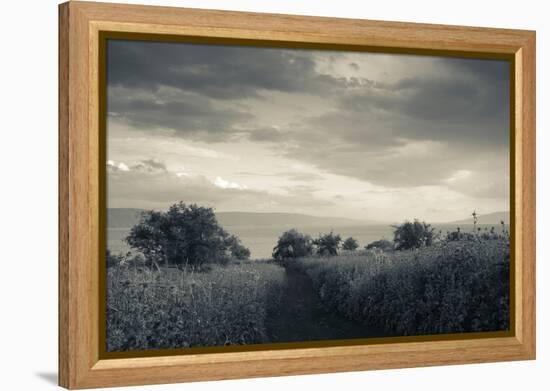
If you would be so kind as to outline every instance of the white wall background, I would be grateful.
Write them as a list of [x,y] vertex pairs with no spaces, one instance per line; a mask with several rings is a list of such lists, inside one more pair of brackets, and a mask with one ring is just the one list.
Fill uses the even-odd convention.
[[[57,1],[53,0],[4,1],[1,6],[2,56],[0,78],[1,113],[0,132],[0,184],[0,241],[2,248],[0,259],[0,359],[1,363],[0,388],[6,390],[39,390],[55,388],[57,365]],[[537,30],[538,72],[537,98],[538,232],[537,254],[538,258],[538,359],[534,362],[519,362],[292,377],[200,383],[151,387],[144,389],[208,391],[222,387],[227,391],[299,389],[352,389],[461,390],[496,390],[542,389],[550,383],[550,346],[548,339],[550,308],[547,303],[549,278],[549,217],[550,179],[546,170],[550,168],[550,138],[548,134],[549,77],[550,67],[548,51],[550,35],[548,15],[543,1],[464,0],[451,2],[420,0],[411,1],[295,0],[229,0],[225,1],[205,0],[134,0],[135,3],[326,16],[529,29]]]

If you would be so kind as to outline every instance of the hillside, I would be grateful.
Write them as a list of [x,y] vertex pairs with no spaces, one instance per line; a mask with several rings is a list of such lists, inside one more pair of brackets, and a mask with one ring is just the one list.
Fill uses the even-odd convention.
[[[218,221],[222,227],[251,227],[274,226],[302,227],[317,226],[331,226],[335,227],[361,225],[372,223],[370,222],[344,218],[322,217],[301,214],[285,213],[261,213],[239,212],[217,212],[216,214]],[[143,210],[139,209],[123,208],[109,208],[107,212],[107,224],[109,228],[129,228],[136,224],[139,220],[140,214]]]
[[[507,211],[501,211],[499,212],[494,212],[494,213],[478,215],[478,224],[485,224],[500,225],[501,221],[504,221],[505,225],[510,223],[510,213]],[[470,217],[465,219],[451,222],[453,224],[471,224],[474,218]]]
[[261,213],[239,212],[219,212],[215,214],[221,226],[290,226],[294,227],[321,226],[340,226],[361,225],[367,223],[363,221],[344,218],[322,217],[301,214],[287,213]]

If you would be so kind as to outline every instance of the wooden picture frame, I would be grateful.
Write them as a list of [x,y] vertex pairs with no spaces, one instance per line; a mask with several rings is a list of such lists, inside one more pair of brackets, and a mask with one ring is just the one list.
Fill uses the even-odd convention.
[[[535,359],[535,32],[531,31],[281,15],[69,1],[59,6],[59,385],[70,389],[304,374]],[[511,332],[503,336],[478,335],[467,338],[405,338],[371,344],[285,348],[281,349],[220,352],[180,355],[105,359],[99,350],[101,306],[98,300],[102,286],[99,262],[102,252],[100,207],[102,202],[99,192],[105,154],[104,139],[100,138],[103,86],[99,83],[102,54],[101,37],[104,32],[116,34],[151,34],[177,39],[187,37],[206,42],[230,41],[268,46],[346,48],[385,52],[435,54],[472,57],[507,58],[513,63],[511,100],[515,106],[511,115],[514,152],[511,159],[513,199],[512,212],[512,281],[513,319]]]

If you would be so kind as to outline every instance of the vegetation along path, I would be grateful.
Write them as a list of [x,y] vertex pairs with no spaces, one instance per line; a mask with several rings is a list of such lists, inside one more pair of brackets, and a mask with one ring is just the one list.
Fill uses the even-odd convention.
[[381,336],[380,330],[373,329],[343,317],[333,312],[329,312],[324,309],[309,277],[291,266],[286,268],[287,286],[278,311],[274,311],[266,321],[270,341],[274,343],[281,342],[291,342],[340,339],[365,338]]

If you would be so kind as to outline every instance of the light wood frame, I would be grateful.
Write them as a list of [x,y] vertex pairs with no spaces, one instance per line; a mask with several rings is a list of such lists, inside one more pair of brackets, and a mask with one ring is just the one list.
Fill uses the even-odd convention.
[[[59,384],[69,389],[302,374],[531,359],[535,357],[535,32],[527,31],[312,17],[80,2],[71,2],[59,5],[59,332]],[[102,31],[141,33],[289,43],[360,46],[374,51],[440,53],[445,51],[480,56],[505,55],[513,60],[512,95],[515,111],[511,114],[515,152],[511,165],[514,175],[512,218],[515,222],[512,247],[514,259],[513,276],[514,320],[509,337],[399,342],[367,345],[321,347],[154,357],[101,359],[99,352],[99,264],[100,255],[99,218],[99,189],[101,146],[99,135],[100,89],[98,81],[99,37]]]

